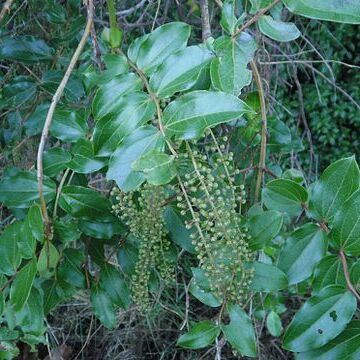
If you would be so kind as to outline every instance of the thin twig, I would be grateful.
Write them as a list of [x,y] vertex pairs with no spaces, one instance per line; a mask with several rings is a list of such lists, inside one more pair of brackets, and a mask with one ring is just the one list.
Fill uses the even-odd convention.
[[0,23],[4,17],[6,13],[10,13],[10,9],[13,2],[13,0],[6,0],[0,13]]
[[267,114],[265,96],[261,77],[259,71],[255,62],[252,60],[250,64],[253,72],[254,78],[258,91],[261,109],[261,126],[262,124],[261,132],[261,136],[260,157],[259,162],[258,173],[255,190],[255,203],[257,203],[259,198],[261,186],[262,184],[263,174],[265,167],[266,158],[267,136]]
[[266,7],[262,9],[257,13],[248,21],[235,32],[232,37],[236,37],[247,28],[256,22],[259,18],[265,14],[274,6],[279,2],[280,2],[280,0],[276,0],[270,4]]
[[342,265],[345,278],[348,289],[352,292],[358,301],[360,302],[360,296],[356,289],[352,283],[350,277],[347,262],[346,257],[343,250],[341,249],[340,248],[339,255]]
[[211,37],[211,28],[209,14],[208,0],[200,0],[201,12],[202,33],[202,40],[205,41],[210,37]]
[[46,230],[46,234],[50,234],[50,219],[47,210],[46,203],[43,191],[43,154],[47,139],[48,139],[49,131],[50,127],[56,107],[61,98],[62,94],[80,55],[86,43],[88,37],[90,33],[93,22],[94,11],[93,4],[93,0],[88,0],[87,6],[88,8],[88,16],[85,29],[81,39],[75,51],[63,78],[58,87],[54,95],[46,117],[45,123],[42,132],[37,157],[37,171],[38,189],[43,219]]

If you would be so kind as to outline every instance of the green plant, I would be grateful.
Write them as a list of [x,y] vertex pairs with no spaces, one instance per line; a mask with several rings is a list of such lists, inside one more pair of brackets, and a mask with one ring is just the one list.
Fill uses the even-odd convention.
[[[91,110],[72,106],[74,91],[82,99],[83,94],[70,78],[92,28],[93,20],[92,0],[88,5],[88,19],[84,33],[50,104],[38,104],[34,112],[46,112],[38,154],[37,172],[8,168],[0,182],[0,199],[18,219],[6,227],[0,238],[0,315],[0,358],[13,358],[18,352],[16,344],[19,340],[32,346],[45,341],[44,317],[61,302],[79,292],[89,295],[95,316],[108,328],[115,327],[117,308],[128,309],[132,299],[141,313],[146,314],[160,298],[164,287],[171,289],[182,256],[189,259],[183,273],[189,283],[181,290],[209,307],[208,315],[191,320],[187,311],[184,324],[189,328],[176,342],[179,347],[194,350],[214,345],[218,360],[225,344],[230,344],[235,356],[257,357],[258,348],[253,321],[260,319],[275,338],[282,334],[282,316],[287,310],[282,294],[295,298],[310,295],[285,331],[283,348],[306,358],[358,357],[358,321],[353,317],[357,310],[359,273],[357,258],[359,254],[360,172],[354,157],[341,159],[328,167],[318,181],[305,187],[303,174],[291,168],[270,182],[269,176],[276,177],[272,161],[278,154],[300,151],[301,143],[282,121],[267,115],[266,93],[254,55],[257,49],[256,41],[246,30],[255,24],[265,36],[278,41],[291,41],[301,35],[295,24],[280,21],[282,2],[252,0],[248,16],[235,17],[235,1],[224,1],[220,23],[225,34],[215,39],[208,37],[203,44],[188,46],[191,27],[183,22],[168,23],[137,39],[125,51],[120,49],[122,33],[114,20],[114,3],[109,0],[110,28],[104,33],[105,71],[100,71],[85,63],[78,71],[85,85],[86,94],[92,94]],[[339,7],[337,2],[322,1],[314,8],[311,1],[283,0],[284,5],[294,13],[308,17],[341,22],[360,23],[359,9],[355,0]],[[0,51],[0,59],[51,62],[54,50],[40,40],[24,37],[16,39],[6,38]],[[2,109],[29,102],[38,87],[21,77],[5,91]],[[28,134],[39,133],[38,115],[26,120]],[[44,153],[49,134],[69,147],[50,146]],[[104,187],[95,189],[92,181],[95,174],[100,176]],[[352,337],[350,346],[343,346],[349,333]],[[256,92],[248,91],[253,76]],[[44,82],[40,91],[48,91]]]

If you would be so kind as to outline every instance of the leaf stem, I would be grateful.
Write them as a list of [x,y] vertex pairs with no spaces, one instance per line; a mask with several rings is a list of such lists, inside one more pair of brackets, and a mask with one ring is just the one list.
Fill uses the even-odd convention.
[[344,253],[343,249],[340,249],[338,254],[340,258],[342,265],[345,278],[348,289],[352,292],[358,301],[360,302],[360,296],[356,289],[352,283],[350,277],[347,262],[346,257]]
[[43,190],[43,153],[48,138],[50,126],[52,122],[55,109],[63,93],[67,83],[83,49],[90,33],[93,22],[94,13],[93,0],[88,0],[87,4],[88,14],[86,26],[83,35],[72,57],[64,76],[59,85],[54,95],[46,117],[45,123],[42,132],[37,157],[37,171],[38,189],[42,215],[45,227],[45,235],[47,236],[51,233],[50,222]]
[[261,111],[261,123],[262,127],[261,132],[261,137],[260,156],[258,168],[258,174],[256,182],[255,193],[255,203],[257,203],[259,199],[260,191],[263,177],[263,173],[265,168],[266,157],[267,135],[267,113],[265,97],[262,81],[258,68],[255,61],[251,61],[250,64],[254,75],[254,79],[256,83],[258,91],[260,101]]

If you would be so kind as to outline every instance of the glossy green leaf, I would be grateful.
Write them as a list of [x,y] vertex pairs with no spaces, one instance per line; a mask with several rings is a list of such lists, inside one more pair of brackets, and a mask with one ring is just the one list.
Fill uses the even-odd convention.
[[288,42],[297,39],[301,34],[299,30],[294,23],[287,23],[280,21],[274,20],[271,16],[267,15],[262,15],[257,22],[257,23],[261,32],[265,35],[274,40],[281,42]]
[[157,186],[166,184],[170,182],[176,175],[176,168],[174,162],[174,157],[155,149],[148,152],[138,159],[132,164],[132,170],[143,173],[148,183]]
[[86,121],[86,115],[83,109],[76,110],[68,108],[60,108],[55,111],[52,123],[50,129],[50,134],[55,137],[65,142],[75,142],[86,137],[88,131],[88,127]]
[[111,239],[114,235],[124,233],[124,228],[122,224],[116,221],[110,222],[98,222],[94,221],[80,220],[79,223],[79,228],[84,234],[97,239]]
[[335,255],[328,255],[321,260],[316,267],[314,271],[314,280],[312,284],[313,292],[318,292],[325,287],[329,285],[337,285],[342,286],[346,289],[346,283],[342,265],[339,256]]
[[43,296],[43,300],[44,314],[46,315],[60,303],[62,299],[62,290],[59,285],[57,281],[53,279],[50,279],[43,282],[42,281],[41,287],[43,291],[44,295]]
[[57,266],[59,259],[59,255],[58,251],[55,246],[51,243],[50,242],[46,242],[43,247],[40,253],[38,260],[37,268],[40,275],[42,276],[46,276],[46,274],[52,270]]
[[50,104],[48,102],[44,101],[35,108],[35,109],[26,120],[24,125],[25,129],[26,135],[31,136],[36,135],[41,133],[43,126],[45,122],[46,116],[49,109]]
[[44,152],[43,157],[43,168],[44,174],[50,177],[53,177],[57,175],[66,168],[71,159],[71,155],[68,151],[63,148],[52,148]]
[[330,234],[332,240],[338,248],[342,248],[346,254],[356,256],[360,255],[360,189],[351,195],[345,203],[338,210],[333,221],[333,227]]
[[1,257],[0,266],[0,274],[3,273],[10,276],[16,273],[16,271],[21,261],[20,255],[18,247],[18,243],[21,236],[22,223],[16,221],[15,223],[8,225],[2,233],[0,237],[0,259]]
[[58,240],[65,244],[68,244],[79,239],[81,235],[81,233],[78,228],[77,224],[73,221],[59,220],[61,221],[55,221],[54,224],[54,237]]
[[113,304],[105,291],[99,287],[93,286],[91,290],[91,301],[93,309],[95,315],[101,322],[106,328],[111,329],[115,327],[116,321],[116,315]]
[[14,327],[19,326],[23,332],[33,335],[41,335],[45,331],[44,320],[44,315],[41,295],[38,290],[34,287],[32,287],[26,303],[20,311],[14,312],[13,308],[9,306],[6,311],[9,319],[11,316],[14,320]]
[[[1,292],[0,295],[0,316],[2,315],[5,307],[5,297],[3,292]],[[0,340],[2,340],[1,338],[0,336]]]
[[161,26],[149,34],[147,34],[141,38],[137,39],[129,48],[128,53],[129,58],[146,74],[151,74],[159,65],[163,63],[166,58],[174,52],[182,49],[186,46],[191,30],[190,26],[184,23],[178,22],[172,22]]
[[100,285],[105,291],[107,295],[111,300],[115,304],[120,307],[124,309],[128,309],[130,302],[130,292],[128,287],[124,279],[121,275],[119,271],[113,266],[107,263],[102,269],[100,273]]
[[59,201],[59,205],[64,211],[77,218],[86,219],[102,220],[104,221],[113,219],[111,212],[111,206],[110,201],[96,191],[89,188],[82,187],[80,186],[70,185],[68,186],[64,186]]
[[327,237],[323,230],[314,224],[307,224],[296,230],[288,237],[280,255],[278,263],[278,267],[286,273],[290,284],[296,284],[308,278],[312,275],[315,266],[322,258],[325,254],[327,245]]
[[357,0],[317,0],[315,5],[313,0],[284,0],[283,2],[289,10],[295,14],[315,19],[332,21],[336,22],[354,24],[360,24],[360,8]]
[[248,64],[252,59],[257,48],[256,43],[252,37],[248,33],[243,32],[234,40],[229,37],[224,36],[217,39],[214,45],[217,56],[217,58],[213,59],[211,65],[211,78],[213,86],[218,90],[238,96],[243,88],[251,83],[252,75],[250,70],[248,70]]
[[122,270],[125,274],[132,275],[134,272],[136,264],[138,260],[138,249],[131,242],[127,241],[125,241],[125,242],[121,247],[118,252],[117,256],[118,262]]
[[343,203],[359,188],[360,180],[360,171],[358,166],[354,157],[349,157],[336,161],[326,168],[313,188],[311,192],[309,207],[309,212],[311,216],[320,221],[331,222],[335,214]]
[[36,63],[42,61],[49,61],[53,59],[54,53],[54,49],[50,48],[43,40],[34,38],[33,36],[18,36],[14,37],[6,37],[2,39],[0,46],[0,60],[13,60],[20,61],[26,63]]
[[300,214],[303,209],[303,205],[305,204],[308,198],[307,192],[302,186],[295,182],[290,180],[284,179],[278,179],[270,181],[267,185],[265,189],[263,189],[262,196],[265,206],[269,209],[286,212],[291,216],[296,216]]
[[95,157],[93,145],[89,140],[85,139],[80,139],[72,148],[73,159],[69,162],[68,167],[78,173],[82,173],[87,174],[95,172],[99,170],[105,166],[105,160]]
[[278,268],[270,264],[263,263],[259,262],[255,262],[248,265],[254,268],[254,275],[252,281],[250,285],[250,290],[258,292],[264,292],[275,291],[285,289],[288,285],[288,280],[286,274]]
[[[35,172],[25,171],[20,171],[11,176],[4,176],[0,182],[0,202],[3,202],[7,207],[22,208],[27,208],[31,206],[31,204],[39,198],[38,191],[38,184]],[[48,178],[44,178],[43,187],[43,193],[46,201],[48,202],[55,197],[56,190],[56,186],[54,182]]]
[[268,330],[271,335],[277,337],[281,335],[283,329],[282,326],[281,320],[278,314],[274,311],[270,311],[270,312],[267,317],[266,322],[266,326]]
[[195,91],[184,95],[169,104],[165,109],[163,115],[163,122],[166,135],[169,139],[174,136],[177,139],[191,139],[200,137],[205,130],[221,123],[225,123],[240,117],[250,110],[245,103],[234,96],[222,92],[202,91]]
[[107,180],[115,180],[117,184],[122,191],[130,191],[134,190],[144,182],[145,178],[144,174],[132,171],[132,164],[138,159],[152,149],[160,149],[163,147],[164,141],[160,132],[154,126],[144,126],[135,130],[131,135],[127,136],[119,146],[110,159],[109,164],[109,169],[107,173]]
[[150,78],[150,86],[159,98],[166,98],[171,96],[177,92],[188,90],[195,84],[199,76],[200,72],[210,61],[214,56],[212,52],[203,45],[187,47],[169,56],[156,70]]
[[341,359],[352,360],[356,360],[360,358],[360,320],[354,320],[350,322],[344,331],[334,339],[325,345],[317,349],[301,353],[297,355],[297,360],[336,360]]
[[272,210],[268,210],[256,215],[251,217],[248,224],[249,230],[251,237],[249,244],[252,249],[261,249],[266,245],[278,234],[282,227],[283,223],[283,216],[280,212]]
[[229,325],[222,325],[221,327],[225,337],[229,342],[233,348],[237,351],[243,356],[252,357],[256,357],[257,355],[255,332],[251,320],[244,310],[238,305],[228,305],[228,312],[230,317],[230,321]]
[[236,31],[237,23],[237,19],[235,15],[235,1],[233,0],[225,0],[222,7],[221,19],[220,24],[224,31],[231,35]]
[[126,73],[129,69],[129,66],[126,57],[123,55],[111,53],[106,53],[103,57],[105,65],[107,69],[112,75],[112,77]]
[[183,348],[190,349],[198,349],[206,347],[213,343],[220,332],[220,328],[212,322],[206,320],[201,322],[200,322],[193,326],[189,332],[182,335],[177,341],[177,345]]
[[118,105],[116,113],[105,116],[98,120],[95,126],[93,137],[94,149],[97,156],[108,156],[113,153],[124,138],[130,134],[137,128],[153,118],[155,111],[155,103],[150,99],[148,95],[142,92],[137,92],[125,95],[117,99]]
[[57,278],[67,283],[79,288],[85,288],[85,277],[82,268],[84,261],[84,254],[82,250],[69,248],[62,251],[62,261],[58,268],[58,274]]
[[16,276],[11,286],[10,291],[10,301],[15,311],[20,311],[23,307],[27,301],[29,296],[37,270],[37,264],[36,259],[33,259],[20,270]]
[[123,103],[122,102],[122,95],[124,95],[131,92],[140,91],[143,85],[139,77],[133,73],[129,73],[122,75],[116,76],[108,82],[100,86],[95,95],[92,105],[93,113],[96,120],[98,120],[105,115],[112,113],[116,113]]
[[218,307],[221,305],[221,301],[217,299],[215,295],[212,293],[203,289],[199,286],[196,284],[192,282],[190,285],[189,290],[192,295],[198,300],[204,304],[211,307]]
[[191,253],[195,253],[195,248],[192,242],[191,235],[195,230],[187,229],[185,225],[181,215],[174,207],[169,206],[165,207],[164,216],[166,227],[169,233],[171,240],[182,248],[186,250]]
[[302,352],[318,348],[326,344],[340,334],[351,320],[357,306],[356,299],[352,293],[336,286],[331,286],[323,289],[319,294],[312,297],[308,300],[296,314],[289,326],[284,337],[283,347],[288,350],[296,352]]

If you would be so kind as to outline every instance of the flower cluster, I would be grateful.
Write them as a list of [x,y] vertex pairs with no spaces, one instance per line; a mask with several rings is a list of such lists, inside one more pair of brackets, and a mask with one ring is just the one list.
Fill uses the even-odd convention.
[[170,245],[164,223],[163,214],[163,205],[165,198],[165,192],[163,187],[149,185],[145,183],[139,191],[126,193],[120,192],[117,188],[113,189],[113,193],[116,197],[118,204],[113,206],[114,211],[129,228],[129,230],[135,237],[139,239],[139,255],[132,281],[132,289],[134,301],[142,311],[148,310],[150,306],[149,289],[149,282],[152,271],[157,271],[163,281],[172,281],[174,277],[174,270],[169,255],[169,249]]
[[234,169],[232,152],[224,153],[225,144],[219,145],[205,146],[203,151],[194,150],[187,143],[187,152],[183,156],[191,165],[192,170],[183,175],[182,192],[177,199],[177,204],[184,216],[189,210],[192,220],[186,223],[187,228],[195,227],[197,231],[193,235],[193,242],[201,265],[210,282],[212,292],[220,299],[236,302],[243,304],[246,299],[247,290],[251,282],[253,272],[253,268],[248,268],[247,263],[252,260],[252,254],[248,246],[250,236],[247,229],[241,225],[241,204],[246,203],[244,185],[235,186],[235,176],[238,172]]

